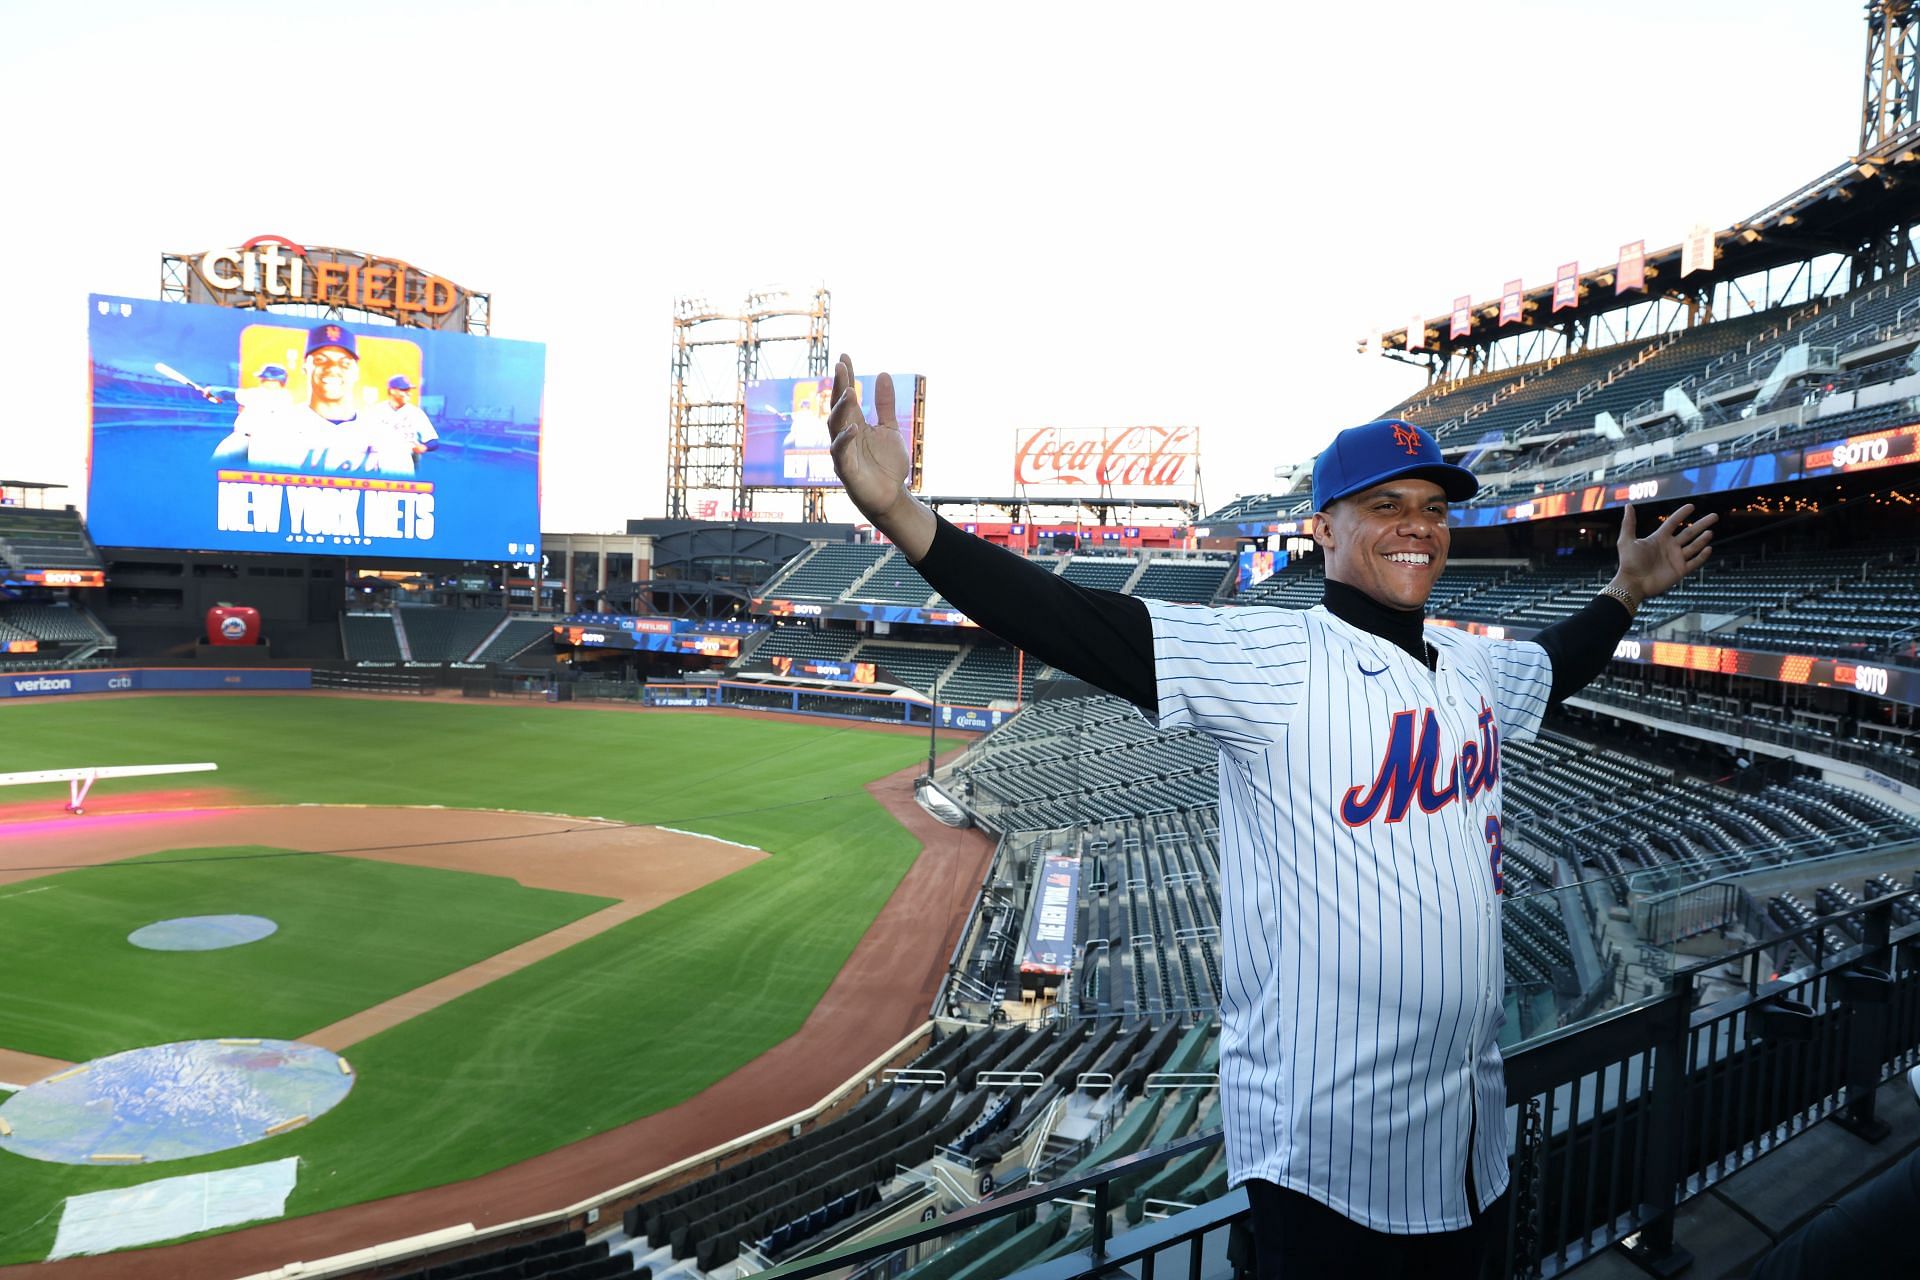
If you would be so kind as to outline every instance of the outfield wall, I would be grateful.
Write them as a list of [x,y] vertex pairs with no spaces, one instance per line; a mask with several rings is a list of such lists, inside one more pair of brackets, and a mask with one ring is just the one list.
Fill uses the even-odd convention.
[[240,690],[306,690],[312,688],[312,672],[306,668],[119,668],[17,673],[0,676],[0,699],[121,692]]

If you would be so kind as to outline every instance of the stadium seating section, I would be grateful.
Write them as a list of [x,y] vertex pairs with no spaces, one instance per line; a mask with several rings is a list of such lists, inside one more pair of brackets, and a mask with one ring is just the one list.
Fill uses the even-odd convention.
[[403,658],[392,614],[376,614],[345,614],[341,621],[345,656],[350,660],[398,662]]
[[[612,1251],[605,1239],[589,1244],[583,1231],[576,1231],[394,1276],[392,1280],[601,1280],[606,1277],[635,1275],[630,1257]],[[651,1280],[650,1273],[640,1280]]]
[[944,701],[965,706],[981,706],[1025,700],[1031,695],[1040,664],[1033,659],[1024,659],[1011,648],[984,640],[967,647],[959,663],[947,675],[941,690]]
[[798,557],[769,581],[763,592],[765,596],[804,600],[832,601],[840,598],[893,550],[886,546],[843,544],[820,544],[811,552]]
[[[1852,435],[1913,419],[1909,403],[1920,387],[1920,272],[1917,268],[1856,291],[1432,385],[1382,413],[1424,425],[1454,454],[1467,453],[1484,484],[1473,505],[1505,504],[1586,479],[1598,465],[1614,480]],[[1313,509],[1305,472],[1282,493],[1243,496],[1202,518],[1210,526],[1301,517]],[[1687,434],[1717,428],[1712,441],[1689,445]],[[1685,397],[1686,411],[1668,407],[1669,392]],[[1602,435],[1595,427],[1608,420],[1619,431]]]
[[[473,663],[511,666],[517,657],[550,654],[554,618],[511,617],[503,611],[402,604],[385,614],[349,613],[341,618],[343,652],[347,660],[361,662]],[[401,646],[401,629],[407,638],[405,651]]]
[[1142,567],[1136,558],[1107,555],[1083,555],[1077,554],[1069,557],[1060,572],[1064,578],[1081,586],[1113,591],[1122,591]]
[[111,641],[111,635],[84,607],[70,604],[44,604],[12,603],[0,606],[0,641],[33,639],[50,644],[73,646],[90,646]]
[[904,556],[893,549],[846,597],[851,601],[865,603],[881,603],[925,607],[934,596],[934,590]]
[[[871,662],[898,683],[914,689],[929,692],[934,691],[940,677],[954,661],[958,654],[958,648],[948,645],[884,643],[869,640],[854,651],[853,660],[857,662]],[[946,691],[940,690],[944,700]]]
[[0,568],[40,569],[55,568],[103,569],[103,563],[77,512],[71,509],[28,508],[0,505]]
[[[1779,555],[1733,555],[1717,560],[1674,590],[1644,605],[1635,625],[1639,634],[1663,634],[1663,627],[1738,647],[1845,656],[1912,657],[1920,648],[1920,558],[1912,546]],[[1428,613],[1435,618],[1539,628],[1563,619],[1583,608],[1613,573],[1612,561],[1589,555],[1532,568],[1518,561],[1451,560],[1429,601]],[[1301,609],[1318,603],[1325,587],[1320,557],[1304,556],[1233,599],[1239,603]]]
[[[760,670],[775,656],[876,662],[884,671],[884,679],[952,704],[967,706],[1010,706],[1027,698],[1044,671],[1037,662],[1023,662],[1014,651],[988,638],[959,644],[939,640],[862,642],[858,632],[777,621],[773,629],[732,664],[734,670]],[[886,604],[936,608],[950,607],[894,548],[823,544],[810,549],[775,576],[765,590],[765,596],[846,604]],[[1078,584],[1182,603],[1212,603],[1231,590],[1234,561],[1226,554],[1103,553],[1032,556],[1033,562]]]
[[1131,593],[1137,596],[1177,603],[1211,603],[1228,587],[1231,561],[1188,559],[1150,559]]
[[[947,786],[981,821],[1003,835],[990,895],[966,944],[969,989],[1005,992],[1017,984],[1015,949],[1042,854],[1062,851],[1082,858],[1078,961],[1070,999],[1078,1011],[1161,1017],[1211,1009],[1218,1000],[1217,751],[1198,734],[1154,732],[1132,708],[1111,697],[1042,698],[971,748],[951,768]],[[1785,766],[1748,784],[1708,780],[1673,760],[1639,757],[1551,729],[1532,742],[1506,744],[1503,754],[1507,823],[1507,957],[1511,999],[1524,999],[1530,987],[1566,1003],[1582,996],[1579,972],[1598,973],[1598,963],[1576,964],[1576,951],[1591,959],[1604,944],[1597,932],[1571,928],[1552,886],[1600,876],[1623,903],[1628,876],[1644,872],[1690,879],[1920,837],[1920,823],[1871,797],[1823,780],[1809,770]]]
[[777,624],[769,631],[761,642],[744,655],[739,666],[749,661],[763,661],[775,656],[780,656],[838,661],[848,659],[860,641],[860,635],[850,631],[821,631],[804,624]]
[[[642,1202],[623,1215],[621,1248],[653,1275],[688,1264],[709,1273],[750,1251],[755,1264],[776,1264],[831,1245],[926,1199],[927,1179],[917,1171],[936,1160],[965,1168],[989,1168],[1023,1144],[1036,1143],[1064,1110],[1098,1111],[1107,1122],[1102,1134],[1071,1142],[1048,1140],[1044,1171],[1063,1176],[1220,1125],[1212,1086],[1218,1063],[1213,1024],[1106,1020],[1007,1030],[957,1029],[942,1036],[903,1069],[836,1118],[775,1147]],[[1072,1213],[1056,1209],[1029,1228],[1004,1222],[952,1237],[941,1251],[902,1273],[920,1280],[998,1276],[1040,1260],[1086,1233],[1072,1231]],[[1148,1191],[1190,1195],[1214,1163],[1214,1152],[1203,1162],[1143,1170],[1118,1190],[1144,1205]],[[1173,1073],[1201,1087],[1176,1090],[1148,1085],[1155,1072]]]
[[507,664],[532,650],[536,653],[545,652],[543,647],[553,636],[552,620],[516,618],[507,622],[505,626],[475,654],[472,660],[479,663]]
[[399,606],[396,611],[407,637],[413,660],[424,662],[469,662],[474,652],[507,618],[505,611],[452,609],[427,606]]

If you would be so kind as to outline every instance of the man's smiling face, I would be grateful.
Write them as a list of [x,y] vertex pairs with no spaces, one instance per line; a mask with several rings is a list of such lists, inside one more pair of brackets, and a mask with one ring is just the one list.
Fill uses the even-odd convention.
[[1385,606],[1403,610],[1423,608],[1446,562],[1450,541],[1447,497],[1438,483],[1409,475],[1394,479],[1333,502],[1317,517],[1314,537],[1325,553],[1327,578],[1352,586]]

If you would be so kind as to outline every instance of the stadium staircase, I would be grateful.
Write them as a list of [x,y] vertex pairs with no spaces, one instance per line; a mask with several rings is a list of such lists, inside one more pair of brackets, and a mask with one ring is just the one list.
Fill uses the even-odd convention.
[[549,618],[510,617],[473,652],[471,662],[510,665],[531,651],[544,644],[550,645],[543,653],[550,652],[554,621]]
[[426,662],[466,662],[505,628],[508,618],[502,611],[458,609],[418,605],[400,605],[394,611],[397,629],[405,638],[404,649],[410,660]]
[[[1188,1130],[1201,1113],[1201,1096],[1217,1085],[1211,1024],[1122,1025],[1112,1021],[990,1029],[959,1027],[945,1033],[908,1065],[885,1073],[879,1086],[838,1118],[714,1173],[654,1195],[626,1212],[613,1246],[656,1275],[710,1276],[742,1259],[757,1268],[874,1235],[933,1208],[947,1210],[977,1202],[984,1188],[1002,1189],[1026,1182],[1048,1146],[1080,1164],[1141,1145],[1169,1126],[1153,1127],[1167,1096],[1180,1098],[1171,1110]],[[957,1274],[957,1256],[923,1274]],[[987,1251],[969,1244],[965,1256],[985,1258]],[[1163,1069],[1180,1072],[1178,1079],[1154,1079]]]
[[828,602],[839,599],[851,588],[866,578],[893,549],[883,545],[818,543],[775,574],[760,593],[763,598],[782,598]]

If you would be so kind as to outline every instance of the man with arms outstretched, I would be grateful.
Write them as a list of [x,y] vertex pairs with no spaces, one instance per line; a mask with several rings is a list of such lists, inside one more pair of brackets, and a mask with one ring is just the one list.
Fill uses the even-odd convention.
[[[1473,1277],[1504,1228],[1508,1177],[1504,1084],[1497,1034],[1502,1022],[1500,744],[1534,735],[1546,710],[1601,672],[1642,601],[1670,588],[1709,557],[1713,514],[1688,524],[1685,505],[1640,539],[1631,507],[1622,514],[1618,574],[1584,610],[1528,642],[1503,642],[1424,624],[1424,605],[1447,560],[1449,503],[1472,497],[1479,484],[1415,425],[1389,420],[1342,431],[1314,463],[1315,539],[1326,557],[1326,598],[1312,610],[1186,607],[1083,588],[944,522],[907,490],[908,456],[899,432],[865,423],[843,355],[830,420],[835,468],[850,498],[944,596],[979,625],[1038,658],[1132,702],[1162,727],[1205,733],[1219,746],[1222,979],[1221,1087],[1230,1182],[1247,1187],[1261,1277]],[[894,422],[891,378],[880,375],[874,401],[879,423]]]

